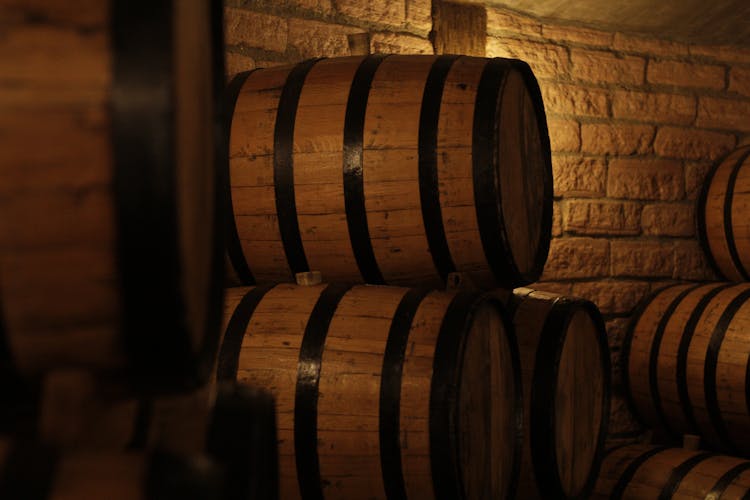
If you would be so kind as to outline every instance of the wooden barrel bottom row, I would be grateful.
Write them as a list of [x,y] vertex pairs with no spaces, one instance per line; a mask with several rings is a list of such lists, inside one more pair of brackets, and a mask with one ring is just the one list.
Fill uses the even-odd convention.
[[515,490],[521,442],[520,382],[517,346],[501,303],[495,297],[379,286],[295,285],[284,284],[270,287],[228,289],[227,297],[226,332],[220,351],[218,378],[236,380],[270,390],[277,400],[281,498],[371,499],[387,498],[498,499],[510,497]]
[[612,449],[607,455],[602,463],[600,476],[595,488],[594,499],[702,499],[722,500],[745,499],[750,493],[750,461],[738,458],[706,452],[638,444]]
[[11,500],[85,500],[92,499],[125,500],[177,499],[188,500],[221,500],[224,488],[222,470],[202,456],[152,453],[61,452],[53,448],[37,444],[4,441],[0,443],[0,498]]
[[610,403],[610,359],[605,325],[598,308],[589,301],[519,287],[507,301],[519,343],[524,405],[524,446],[517,498],[586,498],[594,486],[607,434]]

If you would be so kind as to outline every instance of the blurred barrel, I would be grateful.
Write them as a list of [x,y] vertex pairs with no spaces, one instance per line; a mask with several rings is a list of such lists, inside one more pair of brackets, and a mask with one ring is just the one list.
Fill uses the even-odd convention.
[[750,348],[747,337],[750,326],[750,284],[710,283],[671,286],[655,293],[641,305],[627,334],[623,350],[626,388],[637,414],[646,425],[662,429],[674,435],[700,434],[709,445],[737,453],[750,453],[750,419],[747,371]]
[[535,281],[540,275],[548,254],[551,227],[552,183],[549,139],[541,94],[529,66],[521,61],[457,56],[374,55],[306,61],[297,65],[264,69],[238,74],[229,85],[231,118],[230,155],[231,207],[228,254],[238,279],[245,284],[289,281],[295,273],[318,270],[327,281],[433,286],[444,283],[449,272],[465,272],[480,287],[517,286]]
[[219,331],[222,274],[221,185],[218,166],[227,153],[221,146],[223,74],[222,2],[215,0],[188,0],[176,2],[117,1],[9,0],[0,5],[3,33],[0,42],[2,113],[0,124],[0,287],[2,314],[0,349],[4,361],[29,376],[60,367],[82,367],[126,377],[130,387],[143,391],[164,392],[195,386],[208,377]]
[[524,399],[524,450],[517,498],[585,498],[590,493],[596,479],[608,429],[610,393],[610,359],[605,326],[598,308],[592,302],[519,287],[509,299],[509,311],[512,316],[519,347]]
[[186,456],[158,453],[66,452],[38,444],[14,443],[7,440],[0,442],[0,497],[7,500],[38,499],[61,500],[70,499],[147,500],[155,499],[222,500],[222,470],[202,456]]
[[40,429],[42,439],[46,442],[67,450],[90,452],[137,450],[158,450],[181,455],[204,454],[223,467],[224,481],[222,488],[224,500],[246,499],[273,500],[278,498],[278,461],[275,405],[273,397],[266,391],[233,382],[204,387],[192,393],[154,399],[110,400],[100,392],[78,400],[67,397],[67,407],[54,401],[56,392],[66,397],[65,388],[59,383],[46,386]]
[[750,146],[745,146],[736,150],[721,162],[709,173],[698,201],[697,215],[698,225],[698,235],[709,261],[717,272],[728,280],[739,281],[750,281],[750,203]]
[[638,444],[611,449],[605,457],[592,499],[691,499],[702,500],[706,499],[725,500],[746,498],[750,490],[750,462],[743,459],[706,452]]
[[490,296],[377,286],[279,285],[227,290],[226,329],[220,352],[218,378],[245,382],[271,390],[277,401],[281,487],[281,498],[437,498],[444,499],[507,498],[514,492],[521,444],[520,399],[517,348],[502,305]]

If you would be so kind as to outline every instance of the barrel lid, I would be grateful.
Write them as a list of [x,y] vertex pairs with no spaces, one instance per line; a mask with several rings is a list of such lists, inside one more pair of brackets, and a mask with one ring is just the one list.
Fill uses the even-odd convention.
[[508,498],[514,495],[519,473],[522,438],[522,413],[520,366],[516,340],[502,305],[496,297],[467,293],[458,293],[446,312],[436,345],[430,403],[430,446],[434,488],[438,498]]
[[223,240],[221,230],[219,164],[228,161],[221,143],[227,139],[222,132],[224,106],[221,99],[224,85],[223,48],[223,9],[220,0],[198,0],[158,3],[142,0],[114,0],[111,7],[113,83],[111,107],[118,276],[122,292],[123,342],[129,358],[129,380],[140,392],[161,393],[195,387],[208,378],[218,339],[221,314]]
[[[530,401],[530,443],[536,481],[543,496],[559,498],[586,498],[594,486],[608,431],[611,373],[610,355],[603,318],[597,307],[590,300],[562,297],[555,301],[544,324],[537,349]],[[578,408],[595,408],[594,412],[579,414]],[[581,356],[580,352],[588,352],[589,356]]]
[[485,254],[498,282],[509,287],[522,286],[538,280],[546,262],[551,238],[553,189],[550,143],[542,96],[538,83],[529,65],[519,60],[496,58],[488,61],[478,86],[473,132],[474,189],[478,223]]

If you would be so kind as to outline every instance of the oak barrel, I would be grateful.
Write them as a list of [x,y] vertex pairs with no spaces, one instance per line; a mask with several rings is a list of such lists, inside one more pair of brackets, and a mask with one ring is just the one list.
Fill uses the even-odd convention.
[[224,88],[222,2],[218,0],[186,0],[162,2],[120,0],[46,1],[9,0],[0,5],[4,33],[0,40],[0,89],[3,110],[0,122],[0,287],[2,314],[0,352],[8,351],[16,369],[29,376],[60,367],[83,367],[122,377],[137,391],[166,392],[194,386],[207,379],[219,336],[223,275],[222,183],[219,165],[226,159],[222,93]]
[[376,499],[388,498],[489,499],[508,498],[515,490],[521,441],[519,366],[515,340],[500,302],[490,296],[378,286],[284,285],[227,289],[225,321],[227,326],[220,353],[218,378],[250,383],[268,389],[277,397],[281,498]]
[[597,307],[587,300],[557,295],[527,288],[515,289],[507,304],[519,344],[524,402],[524,449],[517,498],[587,498],[596,479],[608,429],[611,383],[610,358],[605,325]]
[[[268,500],[278,499],[278,461],[275,402],[268,391],[232,382],[206,386],[190,394],[182,394],[150,399],[119,399],[110,397],[101,389],[85,398],[71,398],[60,384],[45,386],[39,430],[43,442],[72,451],[94,452],[136,450],[157,450],[181,455],[204,454],[223,468],[223,500],[259,499]],[[66,402],[56,403],[54,391],[68,397]]]
[[626,389],[636,413],[644,423],[673,435],[699,434],[708,445],[734,453],[750,454],[750,417],[747,374],[750,351],[747,334],[750,329],[750,284],[705,283],[675,285],[656,292],[641,305],[626,336],[623,352]]
[[180,499],[189,500],[222,500],[223,477],[221,469],[204,457],[197,455],[184,456],[157,452],[150,453],[70,452],[35,443],[14,442],[3,439],[0,443],[0,497],[9,500],[45,499],[54,500],[87,500],[91,499],[124,500]]
[[246,284],[290,281],[295,273],[318,269],[327,281],[439,286],[451,272],[467,273],[479,287],[517,286],[535,281],[541,273],[549,248],[552,208],[551,148],[540,90],[529,66],[521,61],[457,56],[374,55],[305,61],[297,65],[255,70],[237,75],[229,85],[231,120],[230,149],[230,204],[228,254],[238,280]]
[[624,499],[660,499],[730,500],[746,498],[750,490],[750,462],[743,459],[701,451],[697,451],[641,444],[634,444],[612,449],[605,456],[592,498],[617,500]]
[[750,281],[750,204],[750,146],[744,146],[737,149],[716,165],[707,177],[698,200],[697,216],[699,237],[709,262],[716,271],[726,279],[736,281]]

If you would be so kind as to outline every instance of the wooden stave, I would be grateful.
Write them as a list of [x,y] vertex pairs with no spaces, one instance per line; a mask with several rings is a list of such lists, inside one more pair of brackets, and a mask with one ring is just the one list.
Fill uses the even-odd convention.
[[[741,283],[710,283],[694,285],[673,285],[656,292],[642,302],[628,329],[623,350],[625,372],[627,376],[626,393],[633,412],[643,425],[653,425],[665,432],[669,441],[677,441],[683,433],[700,434],[708,446],[733,454],[747,454],[748,444],[743,437],[747,428],[740,425],[736,419],[730,420],[732,413],[726,411],[732,395],[721,397],[722,390],[732,390],[747,395],[746,376],[718,376],[730,367],[724,342],[732,321],[746,316],[737,313],[750,302],[750,287]],[[675,405],[665,414],[660,404],[654,404],[660,390],[652,387],[644,398],[637,397],[630,382],[631,370],[639,371],[631,365],[632,354],[630,349],[643,313],[653,303],[671,290],[672,297],[667,301],[673,310],[682,306],[681,302],[706,290],[700,298],[698,306],[691,310],[687,320],[679,323],[673,330],[681,331],[677,356],[676,375],[660,378],[661,382],[668,379],[671,385],[676,385],[681,414],[675,414]],[[642,371],[652,378],[656,378],[656,367],[662,366],[662,356],[653,356],[653,349],[663,346],[663,339],[657,345],[651,339],[648,349],[650,359]],[[691,383],[689,374],[691,364],[701,363],[701,383]],[[660,319],[663,324],[672,325],[671,316]],[[725,380],[725,387],[721,389],[720,378]],[[726,343],[734,341],[730,336]]]
[[[747,471],[750,467],[750,462],[744,459],[700,451],[696,451],[643,444],[632,444],[613,448],[608,451],[602,466],[602,471],[592,498],[599,499],[609,498],[618,499],[657,497],[661,499],[678,498],[739,498],[750,490]],[[653,463],[666,460],[669,467],[656,470]]]
[[[62,229],[74,242],[80,226],[105,235],[89,242],[105,262],[89,275],[77,277],[72,273],[63,281],[58,270],[49,281],[40,273],[53,267],[64,268],[81,255],[61,252],[60,262],[36,259],[40,270],[33,278],[43,284],[64,283],[62,297],[99,296],[96,316],[72,309],[52,314],[59,326],[51,331],[58,336],[69,335],[71,347],[65,350],[37,342],[48,351],[42,360],[24,352],[29,346],[20,347],[18,336],[30,331],[40,333],[40,326],[24,326],[13,310],[5,310],[3,331],[7,342],[16,343],[15,359],[8,353],[3,362],[28,376],[54,367],[84,365],[124,380],[126,384],[138,392],[170,392],[194,387],[210,375],[210,360],[216,347],[220,318],[222,241],[217,233],[221,223],[221,212],[215,208],[224,193],[217,182],[200,192],[213,214],[208,216],[200,264],[192,263],[176,231],[184,232],[190,215],[177,211],[178,198],[188,196],[179,182],[191,182],[189,173],[179,173],[172,160],[180,153],[169,139],[160,140],[149,135],[149,125],[178,133],[186,128],[163,123],[162,111],[179,98],[177,90],[168,96],[151,93],[153,110],[132,98],[136,86],[147,93],[175,59],[185,56],[176,44],[171,54],[172,17],[182,16],[182,25],[194,21],[188,3],[154,10],[149,2],[136,4],[113,1],[77,9],[59,5],[17,2],[4,7],[18,26],[96,37],[97,54],[90,51],[74,61],[96,91],[73,93],[67,67],[52,77],[63,77],[59,94],[47,95],[36,104],[25,95],[15,114],[31,111],[75,115],[72,105],[84,108],[83,127],[97,130],[74,144],[61,146],[64,159],[73,151],[95,150],[83,160],[92,162],[81,176],[91,186],[59,177],[45,179],[49,186],[78,189],[83,193],[96,192],[103,216],[72,222],[59,214]],[[207,47],[213,91],[204,95],[214,108],[210,117],[215,126],[220,120],[223,80],[223,11],[220,1],[193,5],[211,12],[204,26],[212,37]],[[197,295],[181,282],[180,270],[173,272],[176,265],[197,272],[201,293]],[[216,164],[222,163],[219,131],[207,128],[204,135],[216,144],[206,150]],[[13,259],[14,245],[29,244],[6,235],[4,260]],[[9,283],[14,273],[4,273],[4,306],[9,309],[8,298],[17,295]],[[24,69],[22,80],[32,86],[44,85],[41,75]],[[190,326],[187,314],[199,315],[202,329]],[[44,310],[43,299],[54,292],[38,293],[36,311]],[[142,130],[137,130],[128,123],[128,118],[142,118]],[[143,41],[167,40],[160,51]],[[154,68],[153,72],[138,71],[138,64],[144,61]],[[57,49],[63,61],[74,52]],[[161,220],[148,210],[157,204]],[[148,174],[134,182],[138,168]],[[48,232],[46,238],[56,242],[60,235]],[[216,176],[212,169],[202,168],[210,179]],[[70,36],[64,37],[59,47],[68,47]],[[142,30],[127,29],[134,22],[139,22]],[[144,231],[155,237],[145,243]],[[27,161],[38,161],[33,155],[24,155]],[[174,304],[164,300],[161,294],[173,298]],[[132,193],[140,202],[125,199]],[[79,212],[92,207],[88,201]],[[178,344],[187,352],[178,354]],[[18,292],[29,294],[29,287]],[[154,328],[155,318],[162,324]]]
[[[409,496],[423,497],[426,495],[431,496],[431,492],[436,492],[436,498],[463,498],[462,494],[457,490],[457,485],[461,483],[461,479],[455,480],[455,473],[448,468],[439,469],[450,478],[441,477],[440,485],[434,478],[436,470],[435,465],[436,459],[432,460],[433,479],[427,478],[430,486],[423,484],[415,490],[415,486],[418,482],[411,484],[407,477],[404,478],[408,484],[399,486],[387,483],[395,478],[392,476],[386,479],[385,474],[388,467],[387,464],[392,463],[402,464],[404,450],[400,449],[400,453],[394,456],[388,457],[387,453],[383,451],[386,445],[390,442],[389,452],[399,452],[400,445],[398,443],[399,440],[397,436],[386,436],[384,429],[394,428],[399,432],[405,432],[403,429],[404,420],[403,409],[401,411],[401,427],[399,427],[398,421],[395,425],[387,425],[387,420],[384,424],[384,419],[390,418],[390,413],[383,413],[390,410],[386,407],[384,411],[386,391],[392,391],[393,378],[391,378],[387,385],[385,381],[381,384],[380,395],[380,407],[379,411],[380,419],[380,446],[381,454],[380,458],[383,475],[383,486],[389,498],[396,497],[394,498]],[[233,380],[243,378],[237,373],[242,371],[242,363],[240,360],[240,345],[238,342],[245,334],[245,330],[249,331],[250,328],[249,324],[256,312],[255,309],[263,300],[267,293],[278,287],[271,285],[260,287],[247,287],[232,289],[228,290],[238,295],[233,296],[228,296],[227,301],[225,324],[227,325],[227,330],[222,345],[217,374],[218,380]],[[513,447],[513,467],[509,474],[510,478],[507,488],[507,496],[512,497],[517,479],[520,454],[521,439],[520,396],[520,382],[517,377],[514,384],[516,414],[515,419],[515,437]],[[412,289],[406,291],[398,309],[402,315],[400,321],[402,327],[406,321],[407,329],[410,322],[418,320],[418,312],[412,312],[410,317],[408,313],[408,308],[401,307],[410,301],[413,306],[420,306],[422,302],[429,294],[428,290]],[[430,450],[436,449],[439,447],[444,450],[450,448],[440,443],[440,440],[434,441],[433,419],[432,408],[430,413]],[[295,448],[297,456],[303,458],[298,458],[297,463],[308,463],[313,460],[309,447],[301,456],[297,443],[294,448]],[[473,303],[474,310],[477,305],[477,294],[456,294],[453,298],[462,298],[458,295],[463,295],[463,300],[466,305]],[[334,300],[339,299],[345,295],[350,290],[350,286],[334,286]],[[518,368],[517,361],[517,353],[512,343],[509,343],[511,357],[510,360],[513,365],[513,372],[516,372]],[[281,498],[295,498],[301,493],[292,486],[295,492],[286,491],[281,493]],[[282,487],[285,482],[296,484],[298,478],[295,474],[287,475],[286,480],[282,477]],[[407,386],[403,386],[399,400],[393,403],[398,407],[402,407],[405,400],[404,392]],[[503,306],[491,297],[485,296],[482,300],[492,303],[494,308]],[[323,480],[328,481],[319,476],[313,477],[307,477],[307,484],[314,483]],[[385,355],[388,356],[388,350],[392,348],[391,342],[392,330],[389,337]],[[384,356],[381,377],[386,371],[386,367],[388,361]],[[293,456],[292,461],[286,465],[286,469],[295,469]],[[295,442],[298,438],[298,429],[295,424],[294,436]],[[434,399],[435,384],[432,384],[432,391],[431,400]],[[406,476],[407,472],[405,467],[408,463],[404,462],[404,468],[401,472]],[[369,494],[378,497],[377,490],[372,490]],[[292,285],[277,285],[279,287],[294,288]],[[397,352],[390,351],[393,356],[398,359]],[[444,388],[452,384],[436,384]],[[402,368],[405,374],[408,365],[404,364]],[[295,420],[297,417],[298,408],[294,408]],[[280,436],[281,443],[285,440],[283,432]],[[443,354],[447,354],[451,349],[443,349]],[[318,493],[308,491],[304,496],[308,494],[316,495]],[[286,396],[277,395],[280,401]],[[315,310],[318,310],[318,298],[316,302]],[[292,441],[291,433],[286,437]],[[307,317],[308,313],[306,311],[302,316]],[[282,459],[282,472],[285,467]],[[393,474],[393,467],[390,467],[390,473]],[[250,348],[243,345],[242,350]],[[452,298],[450,304],[453,305],[455,302]],[[401,356],[400,362],[406,363]],[[329,314],[333,314],[333,311],[329,309]],[[321,361],[321,365],[325,365],[325,361]],[[302,479],[299,486],[302,488]],[[460,334],[453,337],[459,338]],[[280,408],[285,403],[280,403]],[[318,440],[324,439],[319,436]],[[391,289],[396,290],[396,288],[390,287]],[[398,328],[395,325],[391,328]],[[467,321],[469,317],[464,317]],[[318,470],[320,470],[320,465],[318,465]],[[337,494],[334,490],[333,495]],[[509,329],[505,332],[511,332]],[[433,480],[435,488],[433,489]],[[458,319],[462,316],[459,314]],[[458,318],[454,315],[454,319]],[[403,384],[407,384],[404,380]]]
[[[734,187],[731,177],[735,178],[742,169],[747,169],[750,146],[741,146],[718,163],[714,165],[707,175],[697,200],[696,223],[696,232],[707,261],[716,274],[730,281],[750,281],[750,262],[748,262],[747,252],[739,252],[733,237],[733,209],[732,198],[727,196],[727,191],[730,183]],[[709,203],[709,193],[714,186],[715,177],[731,167],[728,185],[723,187],[723,203],[721,224],[723,228],[721,238],[713,238],[709,236],[709,225],[707,221],[707,211],[711,205]],[[720,249],[712,249],[712,242],[716,245],[720,245]],[[723,240],[719,243],[718,239]]]
[[[595,485],[602,458],[605,453],[605,442],[608,431],[611,378],[611,365],[605,325],[599,309],[588,300],[545,293],[526,288],[518,288],[507,298],[509,311],[515,326],[521,352],[523,380],[524,390],[524,398],[528,398],[524,405],[525,442],[521,478],[525,490],[519,489],[517,498],[533,497],[546,498],[587,498]],[[578,310],[587,313],[600,334],[597,338],[601,368],[603,391],[599,420],[600,424],[590,468],[586,480],[575,495],[565,490],[560,477],[556,445],[555,396],[558,378],[557,374],[570,321]],[[535,332],[526,331],[517,325],[515,316],[524,302],[533,296],[546,307]],[[533,353],[523,351],[528,348],[521,339],[523,335],[534,333],[540,340],[545,339],[546,343],[539,342],[533,354],[534,364],[530,379],[523,367],[526,357]],[[544,356],[540,357],[540,351],[545,351]]]
[[[503,249],[502,245],[507,245],[507,236],[503,227],[502,214],[498,212],[498,219],[492,223],[499,227],[500,238],[489,237],[497,232],[488,228],[492,224],[482,223],[478,229],[482,239],[481,244],[476,241],[470,243],[484,248],[483,265],[475,271],[471,268],[463,269],[471,274],[474,282],[484,288],[490,288],[497,282],[515,286],[529,283],[537,279],[545,262],[549,247],[549,235],[551,228],[551,163],[549,149],[549,140],[544,110],[538,85],[529,67],[524,62],[498,59],[483,59],[471,58],[480,61],[485,61],[490,69],[494,65],[510,64],[511,69],[520,73],[534,107],[534,116],[538,126],[542,151],[540,153],[545,164],[543,187],[544,194],[542,213],[540,224],[540,240],[535,256],[534,269],[523,274],[516,265],[511,253]],[[365,237],[355,238],[350,230],[348,237],[356,251],[353,255],[343,250],[349,257],[344,257],[345,265],[350,265],[349,260],[356,258],[360,265],[355,265],[352,270],[343,271],[343,275],[332,273],[325,267],[329,264],[320,265],[312,264],[315,269],[322,270],[330,281],[356,282],[364,282],[378,284],[388,283],[392,284],[411,285],[422,284],[432,286],[445,281],[448,273],[454,270],[451,255],[455,261],[457,248],[451,238],[446,238],[444,226],[446,214],[440,221],[440,209],[445,210],[446,206],[442,206],[437,191],[437,180],[435,180],[435,193],[427,196],[422,186],[429,181],[430,174],[424,170],[420,162],[420,192],[418,198],[422,199],[423,236],[428,241],[433,263],[428,265],[420,261],[419,268],[426,268],[418,274],[408,278],[384,279],[378,265],[379,260],[372,253],[372,240],[367,230],[367,212],[365,206],[359,208],[363,218],[364,224],[352,224],[350,219],[349,228],[364,226]],[[259,266],[264,275],[259,278],[249,269],[254,266],[248,263],[252,258],[246,258],[237,230],[236,207],[229,212],[228,246],[230,266],[234,267],[232,274],[236,274],[240,284],[249,285],[266,283],[276,281],[289,281],[288,262],[274,260],[273,264],[264,263]],[[299,236],[299,228],[295,221],[286,224],[293,226],[291,230],[287,228],[288,238],[295,241],[293,253],[302,257],[298,266],[290,266],[294,272],[308,270],[305,252],[315,248],[315,243],[308,240],[303,243]],[[450,78],[448,71],[451,67],[445,68],[446,63],[450,64],[457,59],[456,56],[445,56],[430,59],[435,60],[427,79],[437,86],[446,85]],[[230,109],[236,109],[237,102],[242,93],[243,86],[249,77],[258,70],[239,74],[230,82],[227,101]],[[282,230],[281,235],[272,237],[283,244],[275,246],[275,253],[280,255],[289,254],[290,250],[281,242],[285,237]],[[477,200],[477,217],[491,218],[492,208],[485,199],[485,208],[480,211]],[[381,56],[372,56],[364,59],[359,69],[374,61],[378,64],[388,58]],[[492,183],[478,181],[475,176],[473,190],[487,190]],[[425,105],[428,94],[435,94],[435,90],[426,87],[422,102],[422,113],[431,108]],[[499,202],[499,195],[496,191],[494,196],[484,194],[484,198],[489,198]],[[349,209],[347,204],[346,218],[351,219],[355,217]],[[423,152],[420,139],[420,158],[430,156]],[[434,198],[432,207],[425,204],[430,197]],[[502,256],[504,252],[509,257],[487,258],[488,255]],[[287,77],[282,77],[277,84],[282,86]],[[378,69],[376,63],[374,68],[369,68],[371,73]],[[482,119],[475,117],[475,121],[482,125]],[[347,105],[347,114],[352,103],[351,99]],[[277,185],[276,203],[278,204],[279,194]],[[438,94],[437,106],[439,109],[441,101]],[[274,268],[273,274],[269,274],[269,268]],[[463,56],[459,61],[471,59]],[[281,209],[277,206],[276,213],[281,213]],[[306,70],[310,69],[310,62],[305,62],[308,66]],[[436,218],[437,224],[429,221]],[[498,95],[495,99],[500,100],[502,96]],[[488,272],[490,268],[494,271],[494,278],[492,272]],[[360,86],[369,83],[365,80]],[[437,175],[437,166],[435,170],[433,175]],[[301,66],[295,66],[290,72]],[[363,116],[367,109],[362,109]],[[393,58],[405,56],[388,56]],[[239,282],[232,281],[233,286]],[[229,198],[233,197],[230,190]],[[420,135],[424,131],[420,128]],[[421,122],[420,127],[425,127]],[[491,246],[493,251],[488,251]],[[360,255],[365,255],[361,260]],[[339,62],[345,59],[339,58]],[[428,216],[428,212],[434,216]],[[228,173],[227,178],[232,176]],[[361,264],[365,261],[370,263]],[[449,247],[453,248],[453,253]]]

